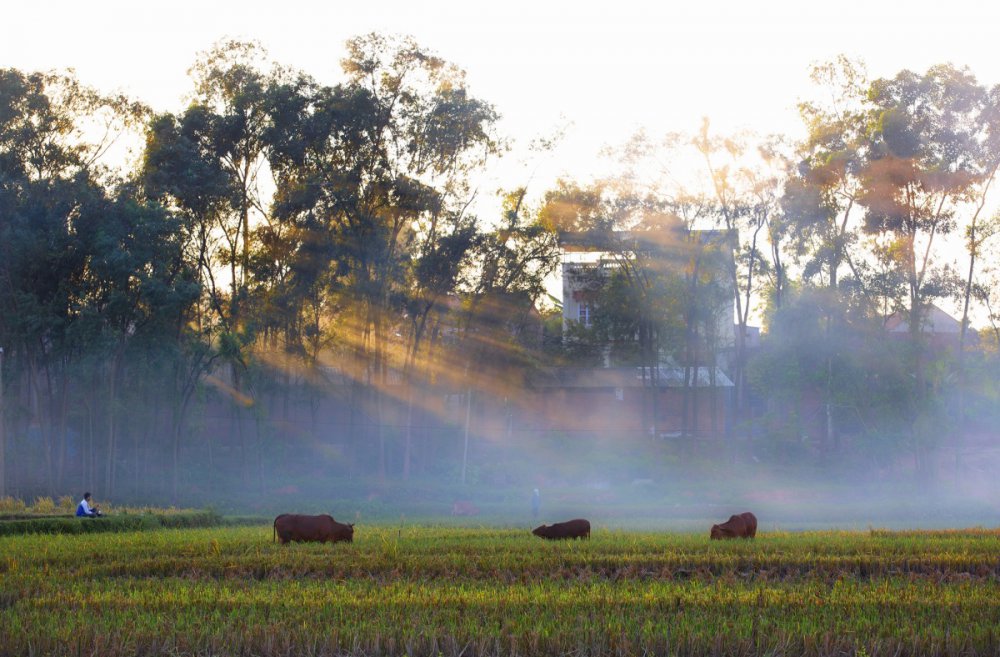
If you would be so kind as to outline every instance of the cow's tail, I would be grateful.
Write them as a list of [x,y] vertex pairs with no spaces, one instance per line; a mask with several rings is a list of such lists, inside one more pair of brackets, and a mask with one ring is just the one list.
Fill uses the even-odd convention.
[[276,520],[275,520],[272,527],[273,531],[272,538],[272,543],[276,542]]

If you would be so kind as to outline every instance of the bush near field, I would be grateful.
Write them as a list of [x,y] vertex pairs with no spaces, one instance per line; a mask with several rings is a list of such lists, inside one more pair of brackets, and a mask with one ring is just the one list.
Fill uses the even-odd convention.
[[[44,516],[60,517],[65,516],[74,516],[79,500],[65,494],[57,499],[46,496],[37,497],[31,504],[18,498],[9,496],[0,497],[0,520],[7,519],[23,519]],[[154,513],[160,515],[188,514],[200,510],[191,508],[163,507],[124,505],[114,505],[106,503],[100,503],[100,508],[107,515]]]
[[53,534],[72,534],[137,531],[165,529],[250,525],[267,524],[269,519],[254,516],[224,517],[211,510],[163,513],[125,513],[94,518],[60,517],[38,517],[0,521],[0,536],[44,533]]

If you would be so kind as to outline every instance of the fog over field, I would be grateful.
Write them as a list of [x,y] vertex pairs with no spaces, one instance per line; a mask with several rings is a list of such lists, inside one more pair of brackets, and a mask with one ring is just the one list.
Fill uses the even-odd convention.
[[[209,506],[227,513],[269,515],[285,512],[330,513],[344,521],[406,524],[431,520],[457,526],[533,526],[578,517],[590,518],[595,530],[701,531],[746,509],[758,515],[761,532],[820,529],[937,528],[996,525],[1000,508],[995,449],[971,441],[958,465],[953,451],[938,447],[919,473],[904,444],[884,451],[861,443],[862,437],[845,438],[837,454],[824,454],[809,442],[777,445],[768,435],[720,437],[651,437],[643,432],[537,429],[564,421],[570,428],[592,409],[579,407],[566,419],[512,409],[483,394],[467,405],[464,396],[424,402],[430,409],[397,408],[394,422],[379,426],[358,419],[353,426],[334,416],[341,391],[318,403],[314,426],[306,404],[289,401],[289,417],[280,415],[281,398],[263,400],[275,415],[256,420],[246,409],[242,418],[234,418],[224,396],[209,392],[180,445],[177,492],[172,489],[174,474],[169,452],[154,441],[141,442],[124,430],[111,494],[107,491],[101,462],[87,475],[85,437],[68,427],[62,484],[48,485],[41,438],[32,426],[8,443],[7,493],[31,502],[40,496],[80,498],[86,488],[104,505]],[[151,414],[138,406],[119,415],[123,427],[142,427]],[[404,474],[407,428],[411,436],[409,473]],[[401,388],[398,397],[407,399],[427,393]],[[609,417],[605,426],[628,425],[629,419]],[[385,474],[380,474],[380,437],[385,446]],[[538,514],[533,514],[533,489],[538,489]],[[403,424],[406,412],[413,418],[411,427]]]

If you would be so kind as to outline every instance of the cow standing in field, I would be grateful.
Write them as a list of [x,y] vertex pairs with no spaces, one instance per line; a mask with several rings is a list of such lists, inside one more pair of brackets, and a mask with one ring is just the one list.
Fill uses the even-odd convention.
[[757,527],[757,520],[753,513],[745,512],[738,515],[733,515],[725,523],[713,525],[710,532],[710,539],[717,540],[735,538],[755,538]]
[[589,539],[591,527],[589,521],[585,519],[574,519],[569,521],[539,526],[532,531],[533,534],[542,538],[554,540],[559,539],[573,539],[580,538]]
[[340,541],[353,542],[354,525],[339,523],[331,516],[326,514],[317,515],[281,514],[274,519],[272,540],[276,538],[284,545],[291,541],[302,542],[329,542],[334,543]]

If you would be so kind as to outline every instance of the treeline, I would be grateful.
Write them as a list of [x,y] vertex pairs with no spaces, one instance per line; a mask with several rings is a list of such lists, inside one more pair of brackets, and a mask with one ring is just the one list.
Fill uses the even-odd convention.
[[[1000,162],[1000,88],[981,85],[969,70],[941,64],[919,74],[905,69],[892,78],[870,80],[862,63],[844,57],[810,68],[815,99],[799,103],[806,137],[713,134],[707,118],[697,133],[653,138],[641,132],[616,151],[621,174],[588,186],[564,182],[550,198],[572,199],[573,210],[561,218],[573,231],[605,231],[615,266],[598,288],[592,329],[568,337],[578,348],[599,345],[629,349],[647,364],[667,357],[684,366],[722,364],[733,382],[734,433],[751,445],[750,455],[786,462],[814,462],[875,470],[907,460],[921,478],[930,475],[943,453],[953,457],[961,472],[971,440],[995,435],[997,388],[997,279],[995,238],[1000,224],[993,187]],[[685,260],[679,265],[656,255],[664,240]],[[722,338],[730,311],[735,315],[735,334]],[[961,309],[958,318],[943,317],[937,305]],[[763,324],[759,345],[751,328]],[[972,316],[977,317],[982,329],[971,331]]]
[[[228,401],[238,442],[240,471],[261,474],[261,400],[295,387],[315,407],[333,382],[348,381],[346,405],[365,418],[352,442],[378,444],[373,473],[385,474],[384,406],[391,377],[411,383],[410,406],[431,377],[465,389],[525,359],[516,338],[558,261],[555,237],[522,207],[523,189],[508,193],[503,216],[486,222],[472,213],[470,175],[505,147],[495,128],[499,116],[491,105],[468,94],[463,72],[410,41],[372,34],[348,42],[342,83],[331,86],[270,62],[260,45],[226,42],[200,56],[193,69],[193,102],[180,113],[155,114],[139,103],[100,94],[66,75],[3,70],[0,79],[0,223],[4,416],[11,470],[41,472],[49,487],[65,485],[66,477],[102,485],[106,495],[118,488],[119,463],[154,445],[156,463],[172,473],[175,493],[183,445],[192,427],[192,408],[209,387]],[[105,164],[116,141],[127,139],[130,129],[144,136],[144,145],[133,169],[112,169]],[[504,352],[503,362],[484,356],[489,351]]]
[[[842,60],[815,69],[815,79],[832,103],[802,105],[809,136],[802,142],[715,137],[706,122],[699,134],[655,141],[641,134],[618,152],[621,176],[593,183],[561,182],[533,206],[523,186],[504,193],[500,216],[478,217],[474,176],[507,148],[494,106],[469,94],[463,71],[411,41],[372,34],[348,41],[341,82],[332,86],[270,61],[260,45],[224,42],[196,59],[191,103],[179,113],[156,114],[136,101],[91,90],[69,75],[0,70],[0,337],[2,373],[0,495],[13,474],[38,473],[37,482],[50,489],[99,481],[104,493],[143,490],[151,458],[176,496],[181,472],[213,459],[214,437],[197,430],[206,407],[223,408],[231,420],[228,461],[244,479],[261,481],[285,436],[265,429],[267,417],[295,403],[313,413],[312,440],[329,440],[315,418],[331,394],[350,415],[337,437],[358,476],[412,476],[415,418],[442,394],[462,395],[468,418],[475,395],[509,407],[525,394],[528,373],[554,364],[679,364],[688,369],[721,363],[734,383],[735,433],[781,449],[801,442],[795,411],[807,390],[820,395],[827,419],[823,450],[836,453],[843,418],[857,417],[867,440],[915,446],[919,461],[951,420],[961,429],[975,405],[993,402],[993,356],[968,359],[968,312],[994,303],[982,257],[997,224],[986,202],[1000,158],[1000,93],[950,65],[869,83],[857,64]],[[546,304],[546,281],[560,264],[560,239],[571,233],[601,234],[614,267],[594,290],[592,322],[570,322],[565,337],[559,311]],[[920,331],[933,301],[957,296],[965,310],[959,347],[945,364]],[[110,167],[110,153],[136,133],[144,145],[130,167]],[[947,234],[964,235],[963,275],[940,253]],[[887,344],[882,321],[899,311],[909,326],[908,339]],[[745,341],[757,310],[767,326],[764,342],[756,351]],[[674,157],[682,170],[658,170]],[[979,354],[994,338],[979,335]],[[735,304],[737,331],[726,315]]]

